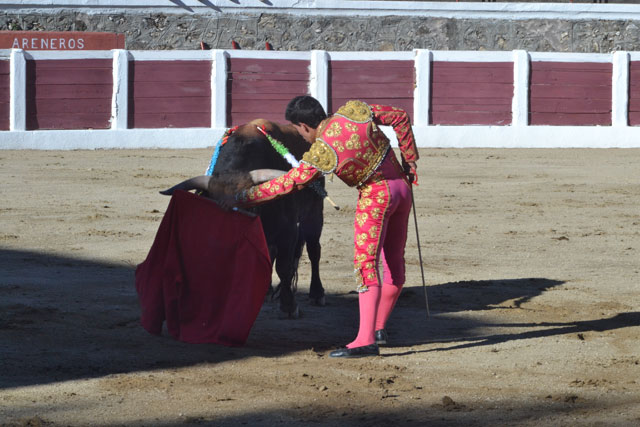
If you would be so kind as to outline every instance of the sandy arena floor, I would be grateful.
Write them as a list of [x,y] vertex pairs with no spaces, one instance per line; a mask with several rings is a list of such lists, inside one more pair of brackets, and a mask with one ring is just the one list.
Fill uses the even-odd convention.
[[309,268],[303,260],[298,298],[305,316],[299,320],[279,320],[277,302],[266,301],[245,348],[230,348],[214,345],[191,345],[147,334],[138,324],[139,312],[133,277],[134,267],[145,258],[169,199],[156,191],[204,170],[212,150],[0,151],[0,425],[335,425],[590,425],[640,425],[640,150],[510,149],[421,149],[420,186],[415,189],[421,242],[432,317],[426,320],[413,219],[407,251],[408,282],[388,327],[393,345],[383,348],[381,357],[351,360],[329,360],[328,351],[353,339],[357,326],[357,302],[351,270],[353,216],[356,191],[337,181],[327,184],[330,195],[344,209],[335,212],[327,203],[321,276],[328,294],[326,307],[312,307],[307,300]]

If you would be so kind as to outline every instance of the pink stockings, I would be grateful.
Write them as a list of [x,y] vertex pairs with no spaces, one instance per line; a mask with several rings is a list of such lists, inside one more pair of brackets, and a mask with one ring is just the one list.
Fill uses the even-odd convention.
[[378,305],[380,301],[381,289],[379,286],[372,286],[365,292],[359,293],[359,303],[360,325],[358,334],[355,340],[346,346],[348,348],[358,347],[373,344],[375,340],[374,336]]
[[384,329],[389,316],[391,313],[400,294],[402,285],[395,286],[390,284],[387,284],[382,287],[378,286],[372,286],[365,292],[359,294],[359,302],[360,324],[358,335],[354,341],[347,345],[348,348],[358,347],[373,344],[375,340],[374,334],[376,330]]
[[401,292],[403,284],[397,285],[385,284],[382,288],[381,296],[379,302],[375,322],[375,330],[380,330],[385,328],[388,319],[394,307]]

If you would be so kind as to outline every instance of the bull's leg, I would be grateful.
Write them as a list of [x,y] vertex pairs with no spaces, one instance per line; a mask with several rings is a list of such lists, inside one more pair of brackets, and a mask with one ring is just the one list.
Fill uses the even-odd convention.
[[306,216],[300,225],[300,233],[304,243],[306,243],[307,251],[311,266],[311,281],[310,285],[309,298],[312,303],[321,306],[325,306],[325,292],[320,278],[319,267],[321,255],[321,247],[320,240],[323,224],[323,214],[321,209],[313,211]]
[[325,294],[320,277],[319,270],[319,264],[321,256],[321,245],[320,245],[319,239],[312,242],[307,241],[307,253],[310,260],[311,268],[311,279],[309,295],[310,300],[315,304],[321,306],[325,306]]
[[302,230],[302,225],[300,224],[298,232],[298,236],[295,248],[294,255],[294,271],[297,272],[299,267],[300,257],[301,259],[303,249],[305,244],[305,239],[304,234]]
[[300,315],[300,311],[297,302],[295,301],[294,288],[295,264],[294,258],[295,248],[295,243],[297,239],[297,233],[293,232],[294,236],[287,236],[287,238],[283,238],[278,247],[278,255],[275,262],[276,272],[280,279],[279,291],[280,308],[282,312],[286,313],[288,318],[297,319]]

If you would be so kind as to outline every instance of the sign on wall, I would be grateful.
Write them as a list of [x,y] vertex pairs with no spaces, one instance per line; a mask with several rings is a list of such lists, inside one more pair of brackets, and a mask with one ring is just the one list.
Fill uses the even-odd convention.
[[62,32],[22,31],[0,31],[0,49],[46,50],[58,50],[62,51],[85,50],[100,50],[125,49],[125,39],[124,34],[120,34],[101,32],[74,32],[76,31]]

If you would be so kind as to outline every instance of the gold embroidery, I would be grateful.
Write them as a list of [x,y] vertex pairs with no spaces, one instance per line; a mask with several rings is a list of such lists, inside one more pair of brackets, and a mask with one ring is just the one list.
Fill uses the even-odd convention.
[[367,237],[367,234],[366,233],[362,233],[356,236],[356,242],[358,246],[362,246],[366,241]]
[[373,226],[372,226],[368,232],[371,239],[372,238],[377,238],[377,226],[375,225]]
[[368,286],[364,285],[364,281],[361,270],[357,267],[354,271],[355,278],[357,287],[357,292],[362,293],[368,291]]
[[312,145],[310,149],[303,156],[303,161],[324,173],[332,173],[335,169],[338,162],[338,158],[336,153],[327,143],[320,139],[317,139]]
[[358,214],[356,214],[356,218],[355,216],[356,221],[361,228],[365,222],[366,222],[368,218],[368,215],[365,211],[364,213]]
[[381,213],[381,209],[377,207],[372,209],[371,214],[374,219],[378,219]]
[[360,172],[362,172],[359,176],[357,186],[359,186],[366,182],[369,177],[375,172],[384,159],[390,147],[388,144],[388,140],[386,140],[386,144],[380,147],[379,150],[374,151],[370,148],[368,148],[363,155],[363,159],[367,160],[367,166]]
[[367,197],[371,194],[372,190],[372,188],[370,185],[366,185],[368,186],[364,186],[361,190],[361,193],[363,197]]
[[333,121],[328,128],[328,129],[325,130],[324,134],[330,137],[336,137],[342,134],[342,128],[340,125],[337,121]]
[[367,161],[370,161],[373,157],[373,151],[371,148],[367,148],[367,149],[363,155],[363,159]]
[[347,149],[351,150],[355,149],[359,149],[361,148],[360,139],[360,135],[356,133],[355,133],[351,135],[351,137],[346,141],[345,145]]
[[353,143],[350,137],[345,143],[345,145],[346,149],[351,150],[353,150]]
[[367,253],[372,256],[375,255],[375,245],[374,243],[370,243],[367,248]]
[[375,140],[378,146],[380,147],[384,147],[390,144],[386,136],[382,133],[381,132]]
[[370,107],[365,103],[361,101],[352,100],[347,102],[346,104],[339,108],[336,114],[344,117],[353,121],[357,123],[366,123],[372,119],[372,112]]
[[341,141],[339,140],[332,140],[331,143],[335,150],[339,152],[344,152],[344,148]]
[[348,122],[346,122],[344,126],[345,126],[346,129],[352,132],[356,132],[358,129],[358,127],[352,123]]
[[373,267],[373,262],[369,262],[365,264],[365,268],[368,269],[372,269]]
[[360,210],[363,210],[370,206],[372,203],[372,199],[367,198],[363,198],[358,202]]
[[378,194],[377,200],[378,204],[383,204],[385,203],[385,199],[386,193],[385,195],[384,191],[379,191]]

